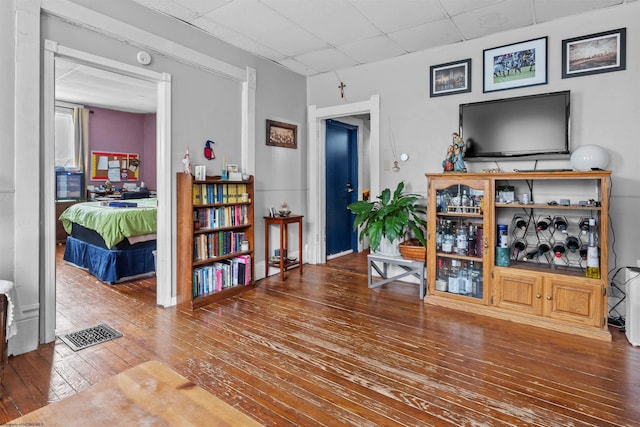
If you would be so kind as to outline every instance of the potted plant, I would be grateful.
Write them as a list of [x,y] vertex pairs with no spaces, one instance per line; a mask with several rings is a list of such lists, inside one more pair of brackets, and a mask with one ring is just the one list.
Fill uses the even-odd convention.
[[[359,241],[363,240],[365,236],[368,237],[371,251],[376,253],[386,239],[396,245],[410,234],[414,236],[422,246],[425,246],[425,235],[426,221],[423,216],[427,213],[425,207],[416,204],[420,197],[418,194],[404,193],[404,182],[400,182],[393,193],[386,187],[374,202],[361,200],[348,205],[348,209],[355,214],[354,225],[356,231],[360,226]],[[396,248],[396,255],[399,255]]]

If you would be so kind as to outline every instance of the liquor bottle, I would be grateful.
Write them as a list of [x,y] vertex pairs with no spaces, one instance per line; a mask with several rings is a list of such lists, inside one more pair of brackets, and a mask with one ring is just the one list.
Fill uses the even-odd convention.
[[443,292],[447,291],[448,283],[449,269],[445,263],[445,259],[441,258],[438,258],[438,267],[436,280],[435,287],[437,291],[441,291]]
[[568,236],[566,240],[566,247],[571,253],[575,253],[579,250],[580,246],[580,242],[578,238],[574,236]]
[[453,233],[451,220],[447,220],[444,227],[442,245],[442,252],[449,253],[453,253],[456,237]]
[[459,265],[460,261],[452,258],[451,263],[451,267],[449,272],[448,281],[448,292],[453,293],[459,294]]
[[468,244],[467,227],[461,223],[456,232],[456,254],[464,256],[468,255]]
[[536,225],[536,229],[538,232],[543,231],[548,229],[550,224],[551,224],[551,218],[547,217],[539,220]]
[[476,256],[477,254],[477,237],[475,229],[472,223],[470,223],[468,229],[469,229],[467,237],[467,247],[468,255],[471,256]]
[[520,254],[521,253],[525,250],[527,246],[525,242],[521,240],[517,240],[513,245],[513,250],[514,260],[518,261]]
[[521,230],[526,231],[527,229],[527,222],[524,217],[517,215],[519,216],[514,217],[514,224],[516,228]]
[[468,266],[467,263],[462,263],[461,267],[459,271],[458,280],[458,285],[459,289],[458,290],[459,294],[464,295],[469,295],[471,292],[471,284]]
[[436,226],[436,250],[439,251],[442,249],[443,233],[443,227],[442,223],[440,219],[437,219]]
[[586,261],[587,259],[588,249],[588,245],[584,245],[584,243],[581,247],[579,252],[581,259]]
[[562,233],[567,233],[567,230],[568,226],[567,222],[564,218],[560,217],[555,217],[554,220],[554,228]]
[[473,260],[470,264],[471,276],[471,287],[472,285],[471,295],[476,298],[482,298],[483,294],[482,285],[482,273],[480,269],[475,267]]
[[596,243],[596,234],[595,219],[590,217],[589,222],[589,233],[587,255],[587,260],[586,277],[591,278],[599,279],[601,277],[600,268],[600,264],[597,244]]

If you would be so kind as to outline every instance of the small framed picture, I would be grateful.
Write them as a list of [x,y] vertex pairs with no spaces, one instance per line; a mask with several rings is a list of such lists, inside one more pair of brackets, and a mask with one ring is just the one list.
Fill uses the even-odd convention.
[[594,74],[625,70],[626,68],[626,28],[623,28],[614,30],[568,39],[562,41],[562,78],[568,78]]
[[266,145],[297,149],[297,125],[290,124],[271,120],[266,120]]
[[237,164],[227,164],[227,172],[230,173],[235,173],[239,172],[239,169]]
[[442,96],[468,92],[471,92],[471,59],[467,59],[433,66],[430,67],[430,97]]
[[541,38],[484,50],[483,59],[483,93],[537,85],[547,84],[547,37]]

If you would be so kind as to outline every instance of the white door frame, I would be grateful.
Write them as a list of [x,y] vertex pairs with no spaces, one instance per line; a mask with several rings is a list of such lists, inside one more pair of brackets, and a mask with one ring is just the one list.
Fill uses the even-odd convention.
[[363,114],[370,114],[370,189],[371,194],[378,194],[380,183],[380,155],[379,151],[380,119],[380,96],[376,94],[371,96],[369,100],[360,102],[329,107],[317,108],[314,104],[308,107],[309,172],[308,176],[309,188],[308,205],[309,209],[308,222],[308,249],[306,258],[310,264],[320,264],[326,262],[326,225],[325,210],[326,206],[325,187],[325,131],[324,122],[328,119]]
[[51,40],[45,40],[43,64],[44,68],[44,146],[43,150],[44,178],[44,237],[45,267],[42,315],[43,332],[41,337],[43,342],[52,342],[55,338],[56,311],[55,290],[55,174],[54,170],[55,98],[55,58],[61,58],[104,70],[155,83],[157,87],[156,136],[157,153],[156,158],[158,204],[157,221],[157,266],[156,270],[157,282],[156,288],[157,304],[163,306],[172,306],[172,269],[169,260],[172,252],[171,227],[171,174],[166,172],[171,170],[171,76],[166,73],[160,73],[122,63],[62,46]]

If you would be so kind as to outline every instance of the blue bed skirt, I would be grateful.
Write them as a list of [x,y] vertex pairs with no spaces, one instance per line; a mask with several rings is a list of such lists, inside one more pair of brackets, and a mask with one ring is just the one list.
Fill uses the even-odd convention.
[[156,248],[156,242],[141,248],[124,250],[110,250],[88,243],[82,241],[70,236],[67,239],[64,255],[64,260],[87,270],[101,281],[112,284],[128,277],[149,274],[155,272],[155,264],[153,252]]

